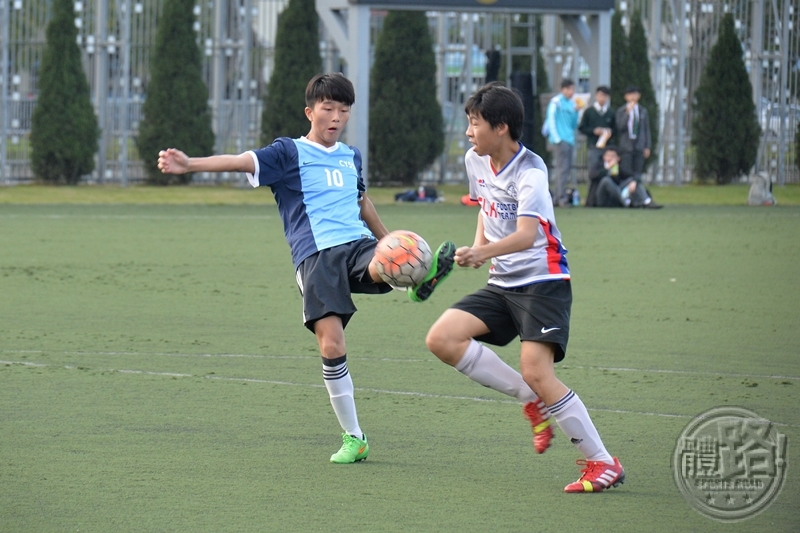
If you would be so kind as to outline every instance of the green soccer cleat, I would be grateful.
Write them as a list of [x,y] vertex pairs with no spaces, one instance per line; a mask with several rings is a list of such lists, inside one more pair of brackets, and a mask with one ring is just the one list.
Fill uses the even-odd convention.
[[454,258],[456,247],[454,243],[450,241],[445,241],[440,245],[435,254],[428,274],[421,283],[408,289],[409,298],[413,301],[420,302],[427,300],[431,295],[437,285],[446,279],[453,270],[454,264]]
[[330,457],[330,462],[340,464],[349,464],[367,459],[369,452],[369,447],[366,436],[363,434],[363,440],[343,432],[342,436],[343,440],[342,448]]

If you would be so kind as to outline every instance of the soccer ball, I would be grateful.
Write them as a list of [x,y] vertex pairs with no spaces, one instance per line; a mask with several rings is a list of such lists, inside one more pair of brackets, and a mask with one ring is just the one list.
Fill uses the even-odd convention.
[[387,283],[396,287],[411,287],[419,284],[428,273],[432,262],[432,253],[430,247],[423,238],[412,232],[404,230],[396,230],[385,236],[378,242],[375,253],[375,264],[380,277]]

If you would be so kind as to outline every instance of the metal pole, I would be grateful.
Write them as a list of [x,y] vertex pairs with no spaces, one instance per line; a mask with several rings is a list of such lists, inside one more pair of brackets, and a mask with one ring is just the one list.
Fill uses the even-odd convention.
[[251,28],[251,18],[252,16],[250,0],[243,0],[244,8],[244,27],[242,33],[243,42],[242,53],[242,80],[241,107],[242,111],[241,116],[241,141],[240,152],[243,152],[249,148],[248,140],[250,120],[249,121],[250,68]]
[[[250,122],[250,63],[251,37],[251,28],[252,10],[250,0],[243,0],[244,17],[243,18],[243,27],[241,33],[243,42],[242,51],[242,81],[241,106],[240,153],[246,151],[249,147],[248,141]],[[243,188],[247,183],[245,175],[241,173],[240,184]],[[329,60],[329,54],[326,54],[326,60]]]
[[[444,109],[446,103],[450,101],[449,96],[449,91],[446,60],[447,56],[447,42],[446,19],[447,15],[442,12],[438,12],[438,19],[437,29],[438,37],[438,45],[439,85],[440,101]],[[447,171],[447,157],[449,145],[452,136],[451,132],[453,127],[452,118],[452,112],[446,117],[445,130],[445,148],[439,158],[439,183],[445,182]]]
[[787,107],[788,63],[789,35],[789,0],[783,0],[783,15],[781,19],[781,24],[782,34],[780,43],[781,59],[780,106],[781,104],[779,141],[778,162],[778,184],[781,186],[785,185],[785,157],[787,149],[786,142],[786,128],[789,124],[787,111]]
[[95,31],[96,35],[95,58],[95,81],[96,85],[95,104],[99,127],[101,131],[98,148],[98,182],[101,183],[105,180],[106,168],[107,138],[106,123],[106,113],[108,86],[107,24],[108,0],[97,0]]
[[677,112],[676,123],[676,175],[675,184],[679,186],[682,185],[685,152],[684,147],[684,137],[683,133],[684,125],[684,100],[686,49],[686,0],[679,0],[679,12],[677,16],[679,27],[679,44],[678,77],[676,91],[676,108]]
[[9,64],[10,4],[9,0],[0,0],[0,13],[2,13],[2,68],[0,72],[2,79],[0,102],[0,108],[2,111],[2,120],[0,123],[0,176],[4,183],[8,183],[10,179],[6,172],[6,163],[7,151],[6,141],[8,133],[8,100],[7,96],[9,84],[9,79],[10,71]]
[[536,15],[532,14],[528,14],[528,42],[531,52],[530,54],[531,58],[531,66],[530,71],[532,83],[532,92],[535,96],[537,93],[537,56],[538,56],[536,44]]
[[556,71],[555,55],[554,54],[556,47],[556,15],[543,15],[544,25],[544,44],[547,55],[545,59],[546,62],[551,88],[557,92],[557,88],[561,80],[561,73]]
[[127,173],[128,169],[128,143],[130,124],[129,118],[130,108],[130,67],[131,45],[130,27],[131,25],[131,0],[123,0],[122,7],[124,13],[123,36],[122,50],[123,60],[122,72],[120,78],[122,85],[123,92],[122,97],[122,109],[123,115],[121,118],[122,125],[121,140],[122,144],[121,151],[121,185],[126,188],[128,179]]
[[752,0],[751,18],[751,36],[750,59],[750,78],[753,89],[753,96],[759,118],[761,110],[761,95],[762,91],[761,78],[761,62],[763,50],[763,16],[764,4],[763,0]]
[[[753,98],[756,110],[756,116],[760,123],[763,110],[761,98],[762,92],[762,65],[761,65],[763,50],[763,30],[764,0],[752,0],[751,18],[751,36],[750,59],[750,79],[753,91]],[[759,170],[759,163],[760,157],[757,156],[754,170],[757,174]],[[764,141],[765,137],[762,133],[760,144]]]
[[222,112],[221,108],[222,96],[224,89],[225,78],[223,40],[225,9],[226,4],[224,0],[216,0],[215,4],[214,25],[214,38],[212,88],[213,129],[215,134],[215,153],[222,154]]
[[[654,88],[660,89],[661,85],[661,71],[662,67],[661,62],[661,36],[662,14],[663,4],[662,0],[656,0],[653,4],[653,9],[651,19],[650,39],[651,41],[650,53],[651,61],[651,74]],[[659,104],[658,136],[660,145],[659,147],[653,147],[657,152],[658,156],[652,166],[652,178],[654,182],[658,182],[663,181],[663,171],[662,167],[664,148],[665,144],[664,139],[664,122],[665,108],[664,103],[662,100]]]
[[505,75],[505,84],[510,86],[511,82],[512,64],[513,60],[511,35],[512,31],[512,14],[505,14],[506,22],[506,47],[505,54],[506,52]]
[[357,101],[351,109],[351,117],[345,132],[348,144],[358,147],[362,155],[362,175],[366,184],[369,179],[369,95],[370,47],[371,11],[369,6],[363,5],[349,5],[347,17],[348,25],[349,50],[347,55],[348,67],[348,76],[354,85]]
[[466,33],[465,46],[465,89],[464,102],[473,92],[473,71],[472,56],[474,40],[474,35],[473,14],[468,12],[467,17]]

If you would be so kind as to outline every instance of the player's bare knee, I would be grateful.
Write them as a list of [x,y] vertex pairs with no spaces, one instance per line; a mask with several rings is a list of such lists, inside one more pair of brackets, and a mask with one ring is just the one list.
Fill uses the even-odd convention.
[[438,356],[438,354],[441,350],[444,341],[442,331],[434,325],[430,329],[427,334],[425,339],[426,347],[433,353]]
[[532,365],[521,365],[520,372],[524,380],[531,388],[535,392],[541,390],[543,385],[546,380],[545,376],[541,373],[537,371],[536,367]]
[[318,338],[318,342],[321,355],[326,358],[336,358],[346,354],[346,347],[343,339],[330,338],[326,337]]
[[425,340],[427,348],[436,356],[445,362],[447,362],[448,356],[448,348],[452,343],[446,329],[436,324],[433,325],[429,331]]

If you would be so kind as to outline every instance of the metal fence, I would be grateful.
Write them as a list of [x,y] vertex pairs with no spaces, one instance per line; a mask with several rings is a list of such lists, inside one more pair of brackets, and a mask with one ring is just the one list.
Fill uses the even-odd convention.
[[800,173],[795,162],[794,138],[800,119],[800,37],[797,22],[800,0],[635,0],[618,4],[628,15],[637,7],[643,14],[648,32],[653,81],[660,106],[662,134],[658,165],[651,172],[652,179],[659,182],[691,181],[695,153],[690,144],[693,96],[709,57],[711,48],[716,42],[719,25],[724,14],[733,12],[737,34],[742,44],[745,65],[749,73],[762,135],[755,169],[768,171],[776,183],[800,182]]
[[[102,133],[99,141],[95,171],[86,181],[97,183],[111,182],[124,184],[144,180],[143,164],[135,143],[149,76],[149,66],[162,0],[76,0],[75,19],[84,68],[91,88],[92,101]],[[198,45],[203,53],[203,75],[209,90],[217,151],[243,150],[258,144],[261,93],[271,70],[275,23],[287,0],[237,0],[221,2],[200,2],[193,7]],[[7,184],[31,181],[33,177],[29,163],[31,118],[38,91],[38,70],[45,44],[45,30],[51,14],[51,0],[0,0],[0,30],[2,37],[0,81],[0,182]],[[226,180],[228,176],[195,176],[200,180]]]
[[[733,11],[754,91],[754,99],[763,131],[756,170],[768,170],[777,183],[800,181],[795,161],[794,136],[800,117],[800,32],[796,27],[800,0],[633,0],[617,2],[627,26],[634,7],[640,9],[646,23],[654,86],[660,106],[661,143],[658,162],[650,170],[649,180],[660,183],[679,183],[692,180],[693,151],[690,144],[691,102],[724,12]],[[95,172],[86,180],[95,183],[137,183],[144,178],[143,165],[135,143],[149,76],[148,67],[162,0],[76,0],[75,21],[86,74],[92,90],[92,101],[102,129]],[[261,99],[272,69],[277,16],[288,0],[212,0],[194,5],[196,40],[203,54],[203,74],[209,90],[217,152],[237,152],[259,146]],[[451,13],[430,12],[428,16],[435,45],[439,87],[448,141],[441,158],[423,177],[431,181],[457,181],[463,179],[464,127],[462,101],[485,80],[486,50],[498,49],[504,54],[506,67],[500,77],[510,74],[512,56],[535,56],[536,26],[532,18],[511,14]],[[52,0],[0,0],[0,184],[11,184],[31,181],[29,136],[32,112],[36,101],[38,68],[45,42],[44,37]],[[589,69],[557,16],[543,16],[543,53],[551,87],[568,75],[585,86]],[[325,70],[344,69],[334,44],[322,31],[321,54]],[[372,40],[373,44],[386,12],[372,11]],[[241,176],[201,175],[194,179],[209,182],[241,180]],[[527,45],[512,44],[511,32],[528,34]],[[578,176],[585,174],[583,159],[579,151]],[[535,58],[529,66],[535,72]]]

